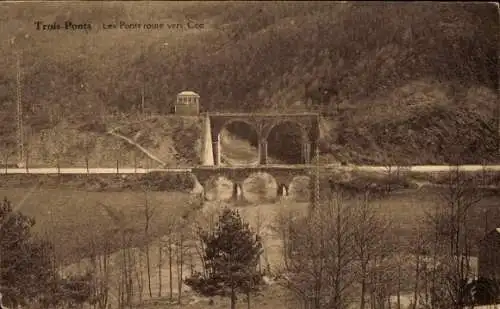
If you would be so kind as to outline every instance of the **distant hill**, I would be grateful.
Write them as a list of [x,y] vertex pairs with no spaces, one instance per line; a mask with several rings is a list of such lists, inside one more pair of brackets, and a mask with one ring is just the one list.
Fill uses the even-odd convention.
[[[162,114],[171,112],[176,93],[188,89],[200,93],[203,111],[261,111],[310,110],[323,112],[321,152],[332,160],[369,164],[397,162],[405,164],[444,163],[460,160],[464,163],[499,162],[498,111],[498,10],[493,4],[459,3],[392,3],[264,2],[106,3],[61,4],[3,3],[0,8],[0,135],[5,151],[13,153],[15,137],[15,49],[22,49],[23,91],[26,125],[38,139],[42,130],[57,130],[57,135],[65,135],[71,127],[101,127],[101,137],[118,121],[123,124],[138,115],[143,86],[147,113]],[[121,21],[163,23],[204,23],[204,29],[145,31],[98,30],[102,24]],[[91,23],[93,28],[90,32],[37,31],[33,22],[38,20],[46,23],[57,22]],[[293,130],[282,129],[276,141],[292,146]],[[286,161],[289,154],[282,153],[282,147],[270,147],[270,155]],[[66,138],[69,147],[78,148],[76,139]],[[82,129],[80,134],[96,139],[95,134]],[[88,150],[106,157],[104,148]],[[168,163],[174,165],[182,159],[172,157]],[[174,133],[178,127],[172,126],[166,130]],[[163,140],[161,130],[153,135]],[[111,164],[112,159],[94,159]],[[163,148],[176,147],[164,143]],[[245,132],[234,132],[242,137]]]

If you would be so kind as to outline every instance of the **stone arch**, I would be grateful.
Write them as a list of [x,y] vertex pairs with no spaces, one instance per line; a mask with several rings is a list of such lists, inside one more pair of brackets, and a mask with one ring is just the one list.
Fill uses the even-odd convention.
[[311,183],[314,179],[309,175],[306,174],[302,175],[297,175],[293,177],[290,183],[289,188],[289,195],[294,197],[298,202],[306,202],[310,200],[311,194],[314,194],[311,191]]
[[247,125],[252,128],[252,129],[257,135],[258,139],[260,139],[262,134],[258,126],[255,122],[250,119],[246,118],[241,118],[237,117],[239,118],[233,118],[227,119],[222,122],[213,129],[213,136],[217,139],[220,135],[221,131],[225,128],[227,128],[230,124],[235,123],[243,123]]
[[[255,165],[259,163],[260,157],[260,145],[261,133],[257,124],[249,119],[239,118],[233,119],[228,119],[220,124],[216,130],[215,135],[216,135],[214,140],[217,142],[217,148],[218,152],[219,160],[223,160],[229,165]],[[228,157],[228,153],[225,153],[224,149],[224,145],[222,143],[222,134],[224,130],[229,128],[233,124],[244,124],[250,131],[248,135],[248,139],[250,143],[251,148],[241,147],[240,149],[247,150],[247,154],[243,153],[242,159],[237,156],[233,158]],[[255,147],[254,151],[250,150]],[[237,151],[233,151],[233,153],[237,153]],[[231,145],[230,143],[225,146]]]
[[[253,202],[272,201],[276,200],[276,193],[278,186],[278,182],[274,176],[270,173],[262,171],[257,171],[248,175],[248,177],[243,181],[242,186],[246,199]],[[256,178],[261,175],[260,179]]]
[[[228,200],[232,198],[232,189],[234,181],[226,175],[221,174],[217,174],[211,176],[206,179],[202,185],[204,189],[204,193],[205,199],[209,201],[220,200]],[[218,181],[222,180],[222,189],[218,187]],[[225,183],[228,185],[224,186],[224,184]]]
[[[300,140],[298,141],[300,154],[295,163],[288,162],[288,164],[308,164],[310,160],[311,148],[311,140],[309,127],[300,121],[293,119],[283,119],[281,120],[273,121],[266,129],[263,133],[263,139],[265,143],[266,151],[266,157],[269,152],[270,148],[274,146],[270,145],[271,133],[275,130],[284,125],[289,124],[295,128],[293,129],[299,131]],[[299,137],[296,138],[299,139]]]
[[282,119],[284,120],[279,120],[275,121],[267,128],[263,134],[262,139],[267,140],[269,136],[269,135],[273,130],[274,129],[286,123],[289,123],[298,126],[300,130],[303,141],[308,142],[309,142],[310,138],[309,133],[305,125],[299,121],[291,119]]

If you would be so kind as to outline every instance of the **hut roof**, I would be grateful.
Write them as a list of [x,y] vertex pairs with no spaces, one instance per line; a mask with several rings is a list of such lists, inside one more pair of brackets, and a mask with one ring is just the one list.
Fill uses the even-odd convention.
[[178,96],[194,96],[198,97],[200,96],[196,93],[192,91],[183,91],[179,93]]

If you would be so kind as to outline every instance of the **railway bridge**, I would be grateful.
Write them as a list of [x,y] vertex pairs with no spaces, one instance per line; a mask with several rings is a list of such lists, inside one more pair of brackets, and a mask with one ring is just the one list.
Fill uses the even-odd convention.
[[230,124],[236,122],[245,123],[251,127],[257,134],[258,143],[259,165],[266,165],[268,161],[268,137],[272,130],[279,125],[286,124],[296,125],[300,131],[302,148],[301,159],[301,164],[309,164],[317,146],[319,135],[319,113],[220,113],[206,113],[205,138],[204,153],[202,153],[202,165],[213,165],[217,166],[221,165],[221,142],[220,135],[222,130]]

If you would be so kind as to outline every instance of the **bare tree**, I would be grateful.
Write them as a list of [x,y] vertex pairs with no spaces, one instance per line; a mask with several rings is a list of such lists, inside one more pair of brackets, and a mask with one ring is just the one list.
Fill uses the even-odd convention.
[[58,171],[59,174],[60,172],[60,162],[64,152],[64,141],[62,136],[58,133],[57,128],[53,127],[51,130],[51,139],[53,143],[52,154],[56,161],[56,167]]
[[132,308],[133,293],[134,289],[133,280],[133,269],[131,251],[130,244],[131,246],[131,235],[134,231],[127,229],[121,232],[121,258],[121,285],[121,302],[123,307],[127,307]]
[[374,261],[379,260],[391,253],[390,249],[384,241],[388,227],[388,223],[382,218],[373,204],[370,200],[370,191],[366,188],[363,195],[356,203],[354,218],[355,221],[353,235],[353,244],[354,256],[358,262],[359,274],[358,280],[360,287],[360,309],[365,308],[366,297],[368,290],[368,286],[370,267]]
[[178,286],[178,302],[180,305],[182,296],[183,274],[183,270],[184,258],[186,249],[185,244],[185,238],[184,233],[186,229],[185,222],[180,222],[177,235],[178,235],[175,245],[176,249],[176,268],[178,280],[177,282]]
[[393,285],[395,280],[394,276],[395,276],[393,261],[394,260],[386,258],[389,256],[380,255],[375,257],[372,262],[370,268],[370,297],[371,303],[370,308],[375,309],[382,309],[386,308],[386,304],[390,301],[390,296]]
[[162,243],[161,239],[159,239],[158,246],[158,290],[158,297],[161,297],[162,295],[162,277],[163,259],[163,250]]
[[9,152],[6,141],[5,143],[4,141],[3,145],[4,153],[4,160],[5,174],[7,174],[8,170],[8,166]]
[[352,248],[354,215],[351,207],[347,205],[342,192],[335,192],[326,204],[311,210],[307,216],[298,219],[292,223],[289,233],[290,242],[289,259],[288,265],[283,268],[281,276],[284,280],[284,285],[296,295],[304,304],[316,309],[326,306],[333,308],[345,308],[350,302],[349,297],[354,285],[355,277],[351,270],[355,266],[354,255]]
[[169,235],[167,244],[168,248],[169,266],[169,294],[170,300],[173,300],[173,246],[172,235]]
[[109,237],[104,237],[104,242],[97,242],[97,236],[93,233],[91,238],[90,255],[91,263],[94,275],[94,301],[99,309],[106,309],[108,304],[109,292],[110,268],[110,244]]
[[151,206],[148,200],[148,194],[147,189],[144,191],[145,199],[144,210],[145,222],[144,229],[146,248],[145,247],[146,253],[147,276],[149,296],[152,297],[151,274],[151,270],[150,247],[150,229],[151,219],[155,212],[155,208]]
[[[294,221],[300,218],[300,214],[289,209],[284,208],[277,214],[271,227],[274,233],[278,234],[282,242],[282,256],[285,270],[289,267],[289,260],[291,252],[291,232],[294,225]],[[264,257],[266,257],[266,252],[264,249]]]
[[158,296],[162,296],[161,292],[163,285],[162,276],[162,269],[165,261],[163,255],[166,249],[168,259],[169,281],[169,296],[172,301],[173,299],[173,289],[174,283],[173,276],[174,260],[177,255],[176,246],[177,229],[178,219],[172,215],[164,224],[165,233],[164,237],[160,238],[158,248],[158,267],[159,287]]
[[136,289],[135,291],[138,296],[138,300],[141,305],[143,302],[144,283],[143,266],[143,252],[140,250],[137,251],[133,251],[131,254],[131,272],[130,276],[134,278],[133,279],[135,283]]
[[[262,227],[263,223],[262,214],[260,210],[260,208],[257,212],[256,217],[255,227],[256,231],[255,231],[257,236],[259,236],[262,240],[262,234],[261,236],[262,231]],[[259,258],[258,265],[258,269],[259,273],[262,273],[262,258]],[[264,248],[263,248],[264,250],[265,251],[267,250]],[[264,244],[262,246],[265,247]]]
[[120,247],[121,247],[120,277],[119,290],[119,307],[123,309],[126,305],[131,308],[134,288],[133,281],[133,269],[131,251],[132,237],[137,231],[129,227],[128,226],[124,213],[116,210],[109,206],[101,203],[97,203],[102,206],[106,212],[111,218],[117,227],[121,241]]
[[88,175],[89,171],[89,163],[90,147],[88,139],[90,139],[89,138],[86,134],[84,137],[84,142],[85,160],[85,167]]
[[433,285],[434,301],[440,300],[434,303],[434,308],[448,308],[459,309],[463,308],[465,299],[465,288],[467,281],[472,275],[470,265],[471,238],[472,230],[469,222],[473,208],[482,198],[476,179],[468,179],[458,166],[449,173],[447,186],[442,195],[443,205],[438,205],[439,209],[430,218],[430,225],[434,230],[434,246],[436,258],[436,266]]
[[422,258],[425,258],[425,256],[422,256],[424,248],[423,238],[421,228],[422,227],[418,226],[416,231],[417,239],[415,243],[415,247],[413,251],[415,258],[415,266],[413,295],[413,299],[412,308],[416,309],[419,302],[420,290],[420,282],[421,280],[423,263]]
[[396,277],[397,282],[396,283],[396,287],[397,309],[401,309],[401,300],[402,274],[403,276],[402,267],[402,263],[403,261],[401,257],[401,252],[395,252],[395,263],[397,264]]
[[168,224],[168,230],[166,244],[168,256],[169,279],[169,297],[172,302],[173,299],[173,284],[174,286],[173,277],[174,255],[174,247],[175,243],[174,240],[175,222],[174,220],[170,220],[167,224]]

